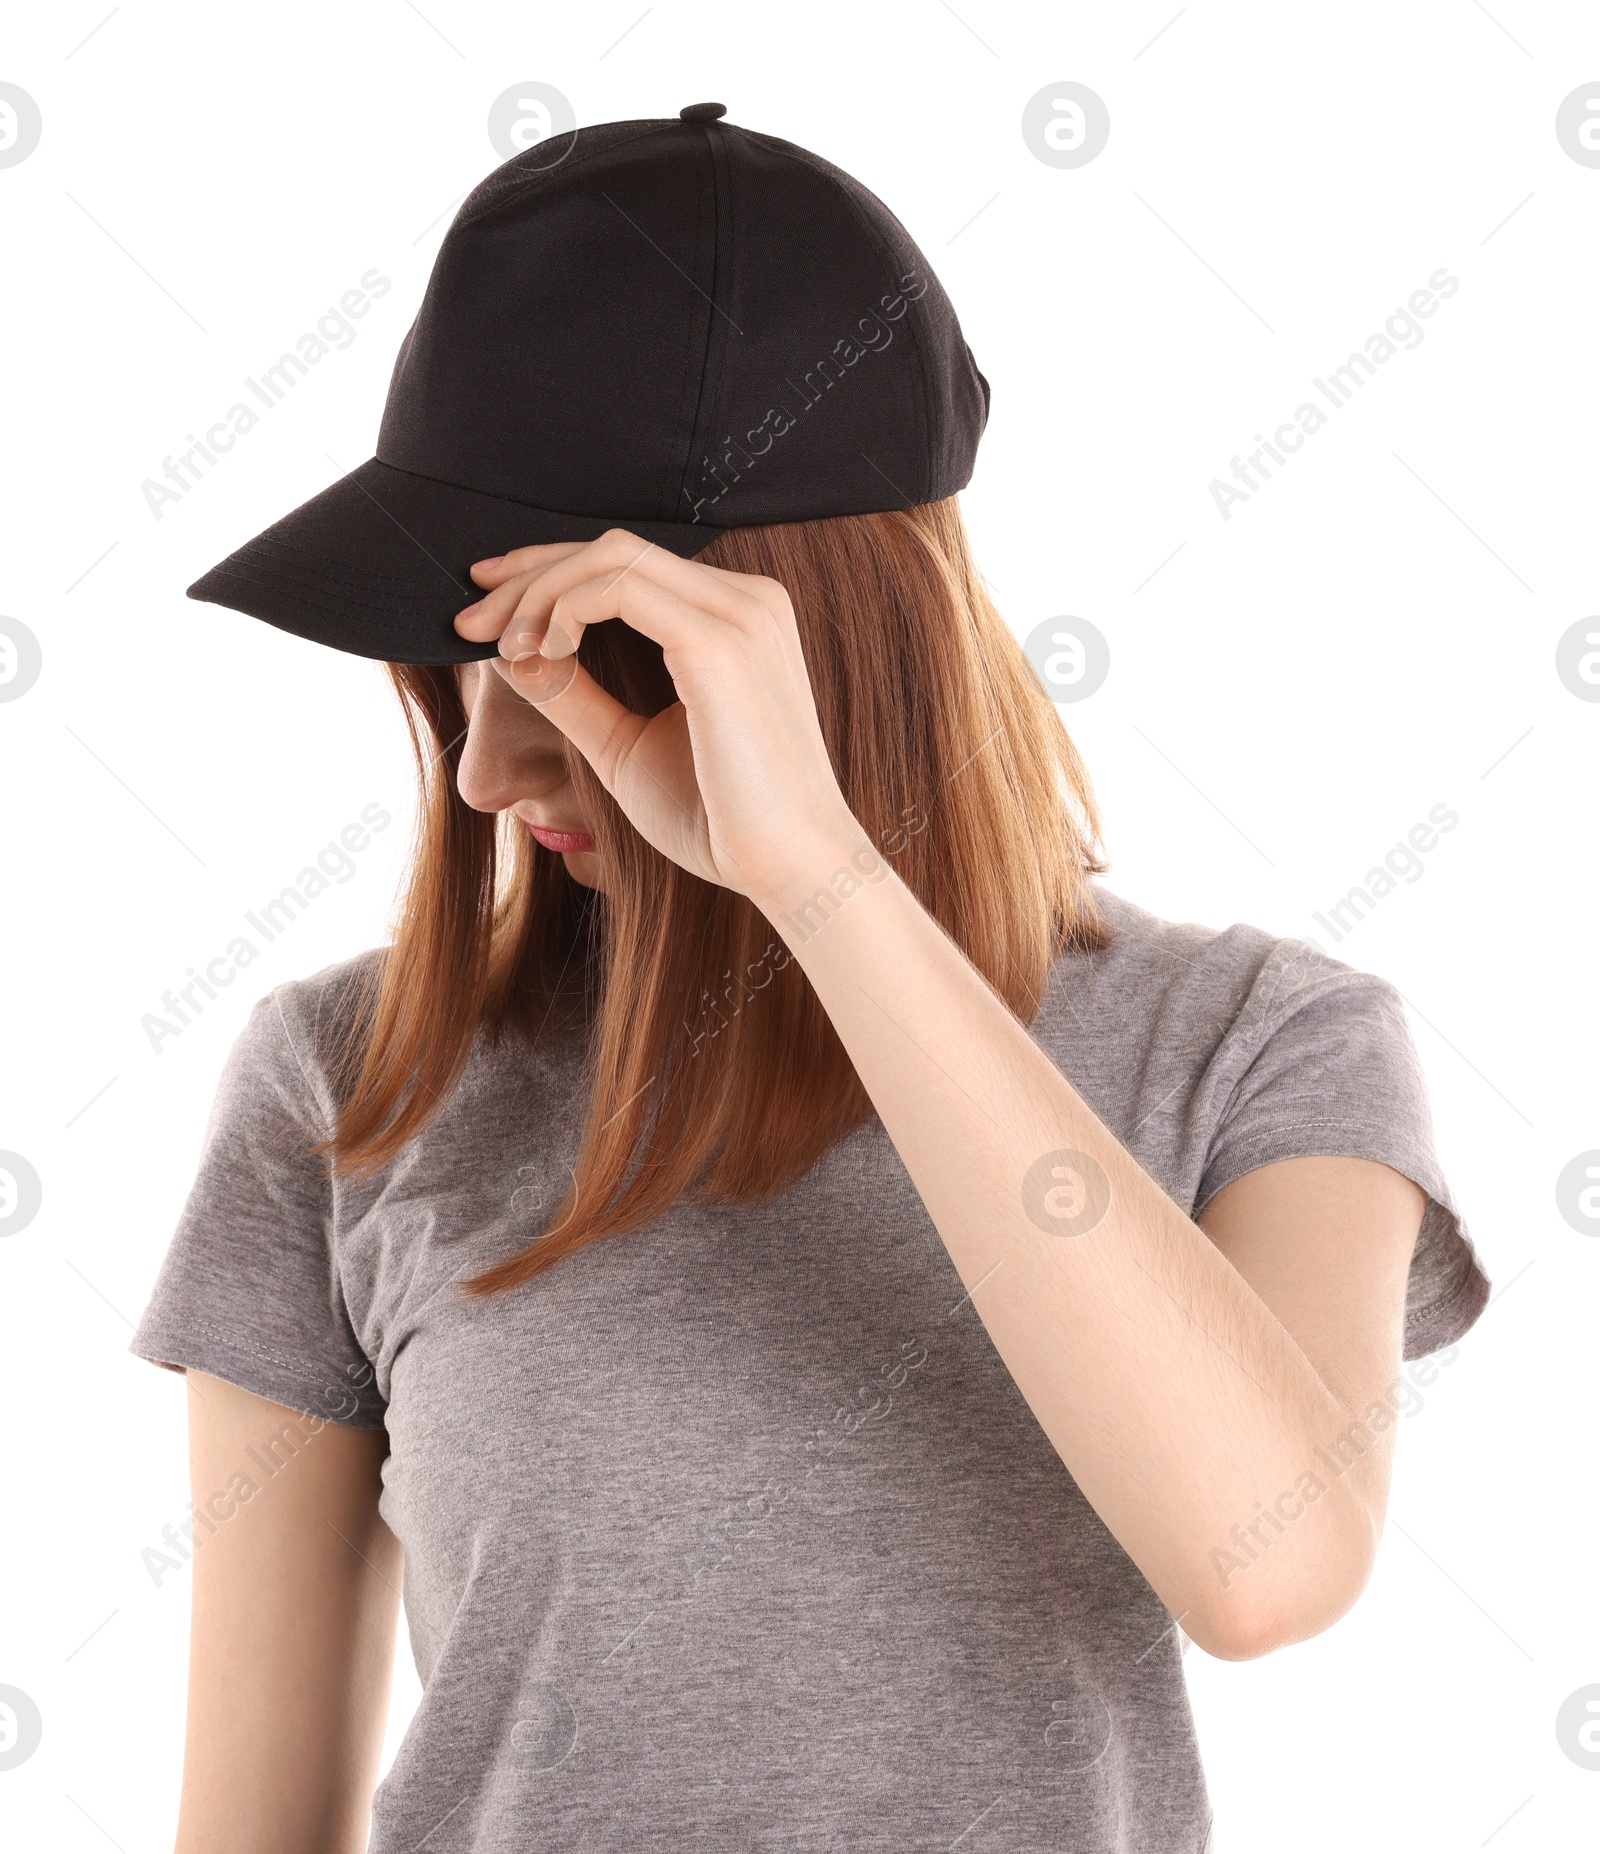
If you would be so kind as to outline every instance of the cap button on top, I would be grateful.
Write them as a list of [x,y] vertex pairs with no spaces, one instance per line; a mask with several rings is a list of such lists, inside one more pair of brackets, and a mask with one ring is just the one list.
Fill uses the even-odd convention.
[[726,116],[726,106],[717,102],[703,102],[689,105],[680,111],[680,119],[687,122],[708,122]]

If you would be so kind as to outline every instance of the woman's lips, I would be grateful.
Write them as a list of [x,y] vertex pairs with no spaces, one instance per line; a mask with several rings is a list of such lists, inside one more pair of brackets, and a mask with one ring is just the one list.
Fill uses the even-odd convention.
[[595,840],[589,832],[553,829],[527,824],[532,836],[544,847],[560,854],[591,852],[595,849]]

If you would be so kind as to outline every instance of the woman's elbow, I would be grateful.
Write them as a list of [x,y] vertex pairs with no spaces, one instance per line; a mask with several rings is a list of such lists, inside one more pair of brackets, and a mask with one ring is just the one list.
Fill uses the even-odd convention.
[[1212,1657],[1233,1662],[1255,1659],[1321,1634],[1351,1610],[1368,1583],[1375,1559],[1375,1539],[1346,1540],[1340,1548],[1316,1554],[1319,1562],[1273,1566],[1271,1575],[1258,1575],[1268,1570],[1265,1563],[1251,1564],[1193,1606],[1180,1623],[1188,1637]]

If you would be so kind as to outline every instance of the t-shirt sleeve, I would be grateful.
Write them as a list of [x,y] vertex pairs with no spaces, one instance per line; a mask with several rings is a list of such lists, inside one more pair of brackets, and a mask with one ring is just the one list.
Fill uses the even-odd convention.
[[1229,1182],[1262,1165],[1304,1155],[1358,1156],[1387,1164],[1419,1185],[1429,1195],[1408,1278],[1403,1357],[1415,1359],[1455,1342],[1473,1326],[1488,1301],[1490,1285],[1438,1163],[1425,1081],[1397,991],[1383,979],[1342,965],[1299,942],[1277,942],[1256,979],[1231,1038],[1230,1057],[1238,1072],[1208,1151],[1194,1213]]
[[301,1412],[363,1428],[383,1427],[385,1404],[351,1325],[335,1260],[333,1202],[329,1162],[312,1149],[326,1134],[324,1114],[290,1037],[276,993],[258,1002],[227,1057],[206,1130],[199,1169],[130,1350],[140,1357],[177,1369],[192,1367]]

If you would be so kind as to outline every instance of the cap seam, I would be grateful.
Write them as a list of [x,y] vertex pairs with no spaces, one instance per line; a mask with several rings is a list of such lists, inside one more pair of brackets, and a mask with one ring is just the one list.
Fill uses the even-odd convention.
[[711,235],[712,269],[699,387],[673,505],[674,517],[687,497],[692,505],[690,482],[697,450],[710,448],[710,420],[717,407],[718,394],[710,384],[714,357],[718,348],[716,320],[718,314],[730,315],[728,310],[718,310],[717,293],[726,273],[731,303],[732,262],[724,263],[724,185],[728,189],[731,208],[731,181],[712,139],[713,122],[698,122],[711,172]]
[[[695,325],[693,314],[688,319],[688,350],[685,388],[679,399],[687,405],[691,384],[695,393],[687,424],[688,432],[681,458],[668,454],[660,502],[674,512],[662,518],[672,520],[679,506],[682,485],[686,484],[691,465],[702,407],[704,403],[714,327],[717,274],[717,209],[715,163],[709,147],[709,137],[705,124],[678,125],[700,130],[706,160],[710,164],[711,222],[711,289],[707,294],[704,333],[699,342],[699,373],[694,367]],[[702,247],[706,196],[704,189],[697,189],[695,233],[695,259],[698,263]]]
[[[815,155],[757,131],[742,130],[772,152],[806,168],[812,174],[830,181],[882,258],[887,260],[896,288],[903,281],[897,259],[880,232],[863,211],[847,185],[841,183],[852,178]],[[931,436],[932,424],[929,380],[921,343],[913,323],[907,326],[917,370],[920,390],[921,442],[924,476],[921,496],[913,500],[923,502],[931,501],[934,469]],[[925,267],[927,262],[907,230],[906,239]],[[935,281],[930,268],[922,272],[930,283]]]

